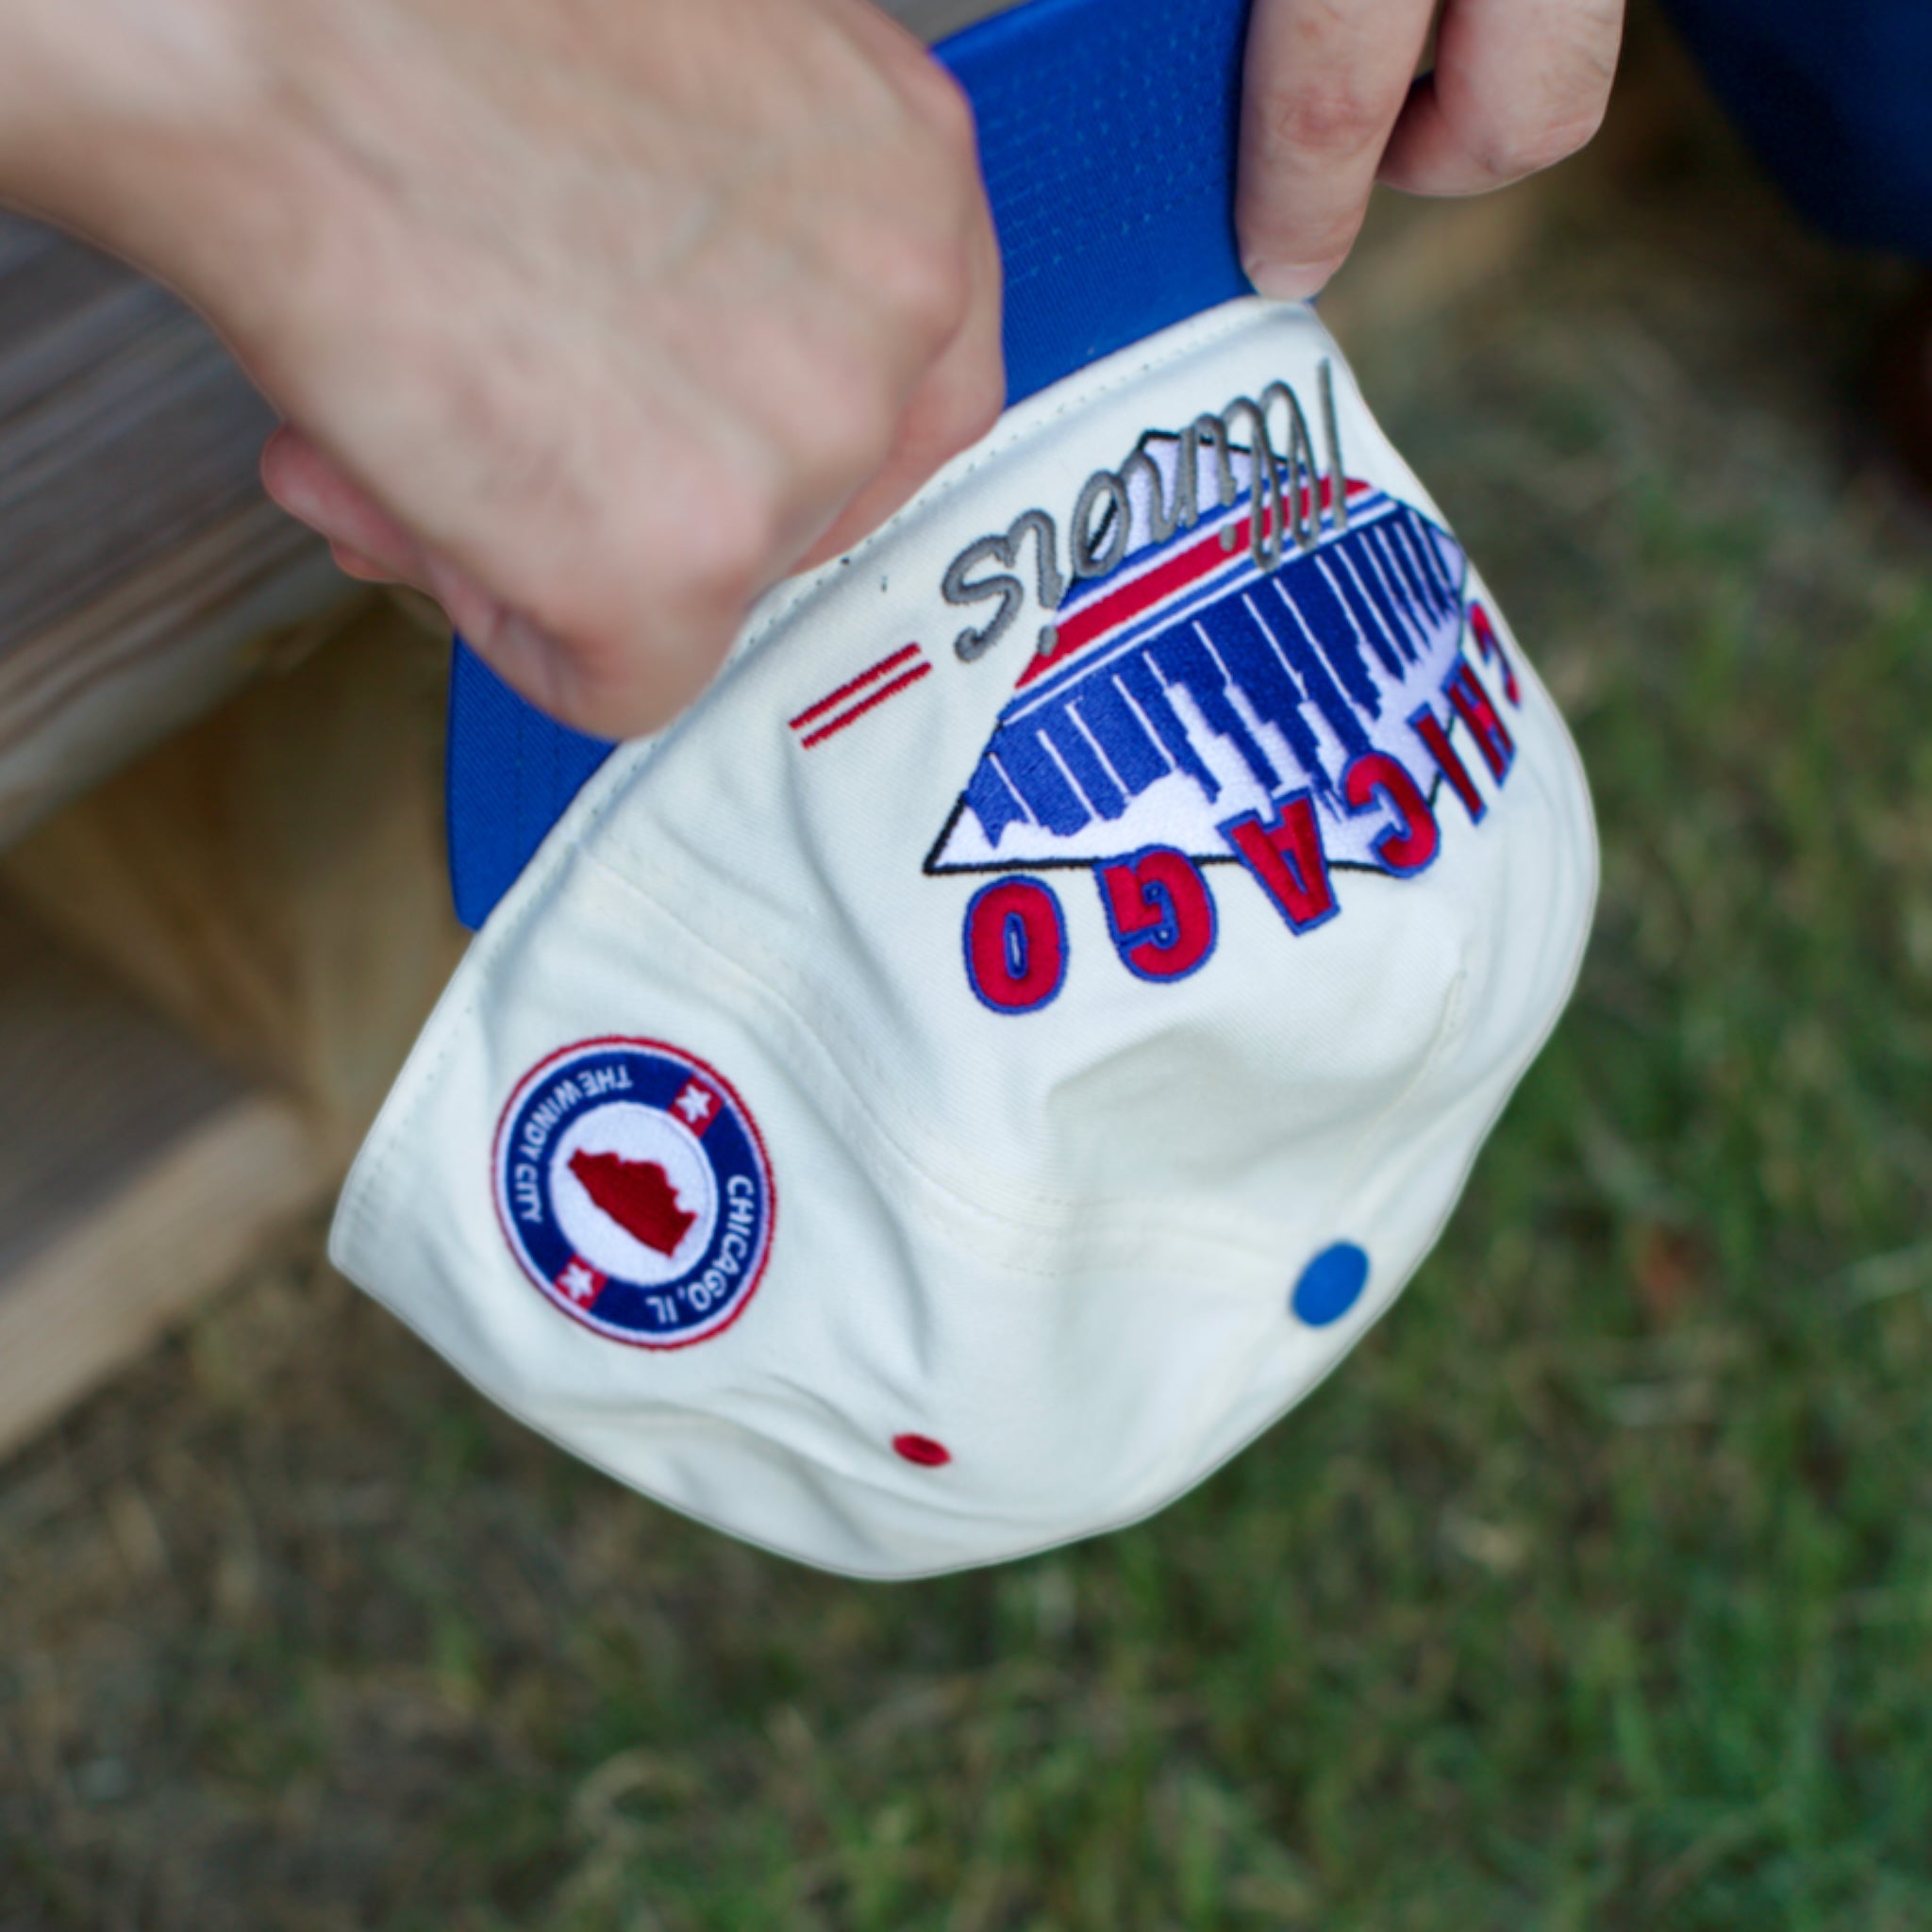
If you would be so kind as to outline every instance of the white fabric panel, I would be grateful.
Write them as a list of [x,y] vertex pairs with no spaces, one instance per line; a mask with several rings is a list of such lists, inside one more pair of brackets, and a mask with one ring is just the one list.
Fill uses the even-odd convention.
[[[1426,493],[1377,428],[1314,312],[1250,297],[1192,320],[1031,398],[858,551],[765,599],[708,698],[669,733],[612,757],[475,942],[372,1133],[342,1197],[335,1258],[509,1410],[630,1485],[749,1541],[841,1573],[900,1577],[1010,1557],[1134,1521],[1188,1490],[1319,1383],[1393,1299],[1439,1234],[1483,1138],[1567,999],[1590,925],[1596,857],[1586,783],[1560,720]],[[1301,402],[1323,486],[1334,483],[1321,401],[1331,365],[1348,510],[1257,563],[1246,502],[1221,503],[1210,441],[1196,441],[1195,521],[1162,538],[1133,451],[1146,449],[1173,512],[1187,426],[1279,381]],[[1111,557],[1109,474],[1126,469],[1127,534],[1119,568],[1041,608],[1026,510],[1048,513],[1061,575],[1084,485],[1090,561]],[[1020,608],[983,655],[969,642],[1000,608],[1005,546]],[[1238,489],[1254,476],[1251,433],[1231,464]]]

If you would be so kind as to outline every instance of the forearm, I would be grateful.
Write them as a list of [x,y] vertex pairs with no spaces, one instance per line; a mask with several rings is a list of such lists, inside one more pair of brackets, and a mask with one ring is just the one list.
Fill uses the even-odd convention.
[[[82,230],[119,251],[144,257],[169,253],[167,238],[191,226],[186,210],[223,183],[222,153],[241,141],[250,110],[247,49],[232,0],[12,0],[0,13],[0,200]],[[222,203],[238,199],[231,180]],[[172,208],[175,217],[156,224]]]
[[346,568],[427,588],[506,676],[570,721],[612,736],[658,724],[699,690],[753,596],[786,570],[861,535],[991,422],[999,403],[998,266],[964,104],[915,41],[859,0],[6,0],[0,7],[0,198],[68,225],[163,277],[212,320],[291,425],[264,464],[277,499],[328,534]]

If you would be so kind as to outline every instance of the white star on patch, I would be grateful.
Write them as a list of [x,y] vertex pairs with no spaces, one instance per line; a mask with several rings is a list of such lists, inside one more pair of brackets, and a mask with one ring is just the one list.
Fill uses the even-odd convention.
[[583,1305],[594,1300],[598,1291],[597,1276],[583,1261],[574,1261],[565,1268],[558,1286],[574,1302]]
[[694,1126],[702,1124],[708,1118],[716,1104],[714,1097],[703,1088],[693,1082],[686,1085],[674,1103],[675,1108]]

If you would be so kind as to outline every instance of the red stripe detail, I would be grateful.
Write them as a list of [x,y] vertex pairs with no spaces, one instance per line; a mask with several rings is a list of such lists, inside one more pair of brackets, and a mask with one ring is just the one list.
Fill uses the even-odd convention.
[[[1130,584],[1094,601],[1058,627],[1054,651],[1033,658],[1015,687],[1020,690],[1101,636],[1123,625],[1216,570],[1232,564],[1252,541],[1251,515],[1231,525],[1237,539],[1232,547],[1224,550],[1220,532],[1184,549]],[[1330,480],[1324,476],[1319,482],[1319,504],[1325,512],[1331,500]],[[1350,494],[1368,489],[1366,484],[1352,478],[1347,487]],[[1302,514],[1308,514],[1309,491],[1303,490]],[[1272,529],[1272,515],[1263,514],[1264,536]]]
[[905,646],[851,679],[789,721],[791,728],[799,728],[834,708],[856,691],[921,652],[922,646],[915,642]]
[[842,730],[867,712],[930,674],[933,665],[923,660],[910,671],[865,697],[863,701],[802,740],[802,748],[810,748]]
[[1052,652],[1034,656],[1015,687],[1022,689],[1103,634],[1119,627],[1215,569],[1233,563],[1235,552],[1223,549],[1218,534],[1185,548],[1123,589],[1097,599],[1057,627],[1057,640]]

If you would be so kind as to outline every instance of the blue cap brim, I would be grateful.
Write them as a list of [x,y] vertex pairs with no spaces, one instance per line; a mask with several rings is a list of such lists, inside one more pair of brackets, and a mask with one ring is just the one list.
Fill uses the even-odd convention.
[[[982,166],[1005,271],[1004,342],[1009,403],[1017,403],[1091,362],[1249,290],[1234,241],[1233,200],[1241,55],[1249,0],[1033,0],[949,39],[934,51],[963,86],[975,109]],[[519,697],[458,640],[451,684],[447,797],[452,881],[458,917],[479,927],[612,745],[562,727]]]

